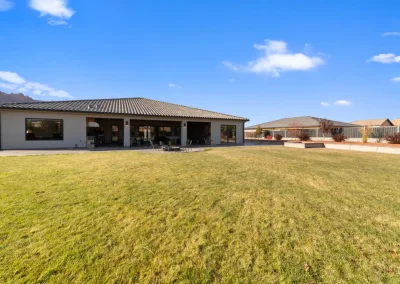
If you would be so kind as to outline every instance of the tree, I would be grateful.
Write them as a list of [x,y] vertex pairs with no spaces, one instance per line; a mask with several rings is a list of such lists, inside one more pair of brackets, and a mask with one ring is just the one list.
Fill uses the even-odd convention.
[[310,140],[309,134],[307,130],[305,129],[301,123],[297,123],[295,122],[291,124],[289,129],[288,130],[289,137],[295,138],[293,137],[295,137],[299,139],[301,141],[306,141]]
[[333,127],[333,122],[327,119],[321,119],[319,122],[319,128],[322,133],[324,137],[330,134],[331,130]]
[[369,126],[364,126],[360,128],[359,131],[362,135],[362,141],[363,143],[367,143],[369,136],[374,132],[374,128],[373,128]]
[[255,134],[258,138],[261,134],[262,136],[263,131],[260,125],[258,125],[256,131],[255,130]]

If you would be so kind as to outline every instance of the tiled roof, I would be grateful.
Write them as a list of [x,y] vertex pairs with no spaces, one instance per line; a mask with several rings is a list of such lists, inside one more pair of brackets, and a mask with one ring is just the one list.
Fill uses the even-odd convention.
[[380,118],[382,119],[375,119],[357,120],[352,122],[352,123],[363,126],[380,126],[387,121],[389,121],[392,125],[392,123],[389,119],[385,118]]
[[237,120],[248,121],[248,119],[246,118],[230,115],[174,104],[143,98],[122,98],[120,99],[108,99],[86,100],[51,101],[46,101],[23,103],[0,103],[0,109],[30,110],[45,111],[55,111],[89,113],[114,114],[146,116],[174,117],[189,118],[221,119],[228,120]]
[[[317,127],[319,126],[319,122],[322,118],[313,117],[309,116],[301,116],[303,117],[299,117],[285,118],[281,119],[247,127],[245,128],[248,129],[255,129],[260,125],[261,128],[289,128],[295,126],[300,126],[305,128],[310,127]],[[333,123],[335,127],[355,127],[359,125],[357,125],[344,122],[337,121],[331,120]]]

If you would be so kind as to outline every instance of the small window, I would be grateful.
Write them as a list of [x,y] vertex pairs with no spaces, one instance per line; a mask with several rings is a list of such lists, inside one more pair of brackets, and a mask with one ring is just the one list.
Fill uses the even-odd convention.
[[234,125],[221,125],[221,143],[236,143],[236,126]]
[[26,136],[26,140],[63,140],[63,119],[35,119],[29,118],[25,120],[26,132],[25,131]]
[[159,135],[162,136],[171,136],[172,134],[172,128],[170,127],[159,127]]

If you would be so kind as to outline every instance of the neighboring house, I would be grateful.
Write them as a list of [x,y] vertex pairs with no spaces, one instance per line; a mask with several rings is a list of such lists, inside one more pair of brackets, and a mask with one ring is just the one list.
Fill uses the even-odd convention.
[[389,126],[394,126],[392,122],[388,119],[387,118],[384,118],[380,119],[374,119],[358,120],[351,122],[354,124],[362,126],[378,127]]
[[393,125],[398,126],[400,126],[400,118],[399,118],[392,120]]
[[127,147],[146,144],[167,138],[177,144],[185,145],[188,139],[192,140],[194,144],[203,144],[244,143],[244,123],[249,119],[240,117],[143,98],[123,98],[117,99],[81,100],[16,103],[0,103],[0,149],[26,149],[86,147],[89,140],[94,139],[97,145],[118,145]]
[[[254,132],[259,125],[263,130],[284,130],[293,128],[312,129],[319,129],[319,122],[322,118],[313,117],[309,116],[302,116],[300,117],[285,118],[250,126],[245,128],[245,132]],[[331,120],[333,123],[333,127],[337,128],[350,127],[354,127],[358,126],[358,125],[337,121]]]

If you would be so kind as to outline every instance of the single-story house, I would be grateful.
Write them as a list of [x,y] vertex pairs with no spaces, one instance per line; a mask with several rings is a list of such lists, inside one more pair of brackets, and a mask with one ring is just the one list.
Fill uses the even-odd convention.
[[20,103],[0,103],[0,149],[32,149],[55,148],[74,148],[87,147],[90,141],[98,146],[117,145],[127,147],[148,144],[152,141],[156,143],[167,140],[174,144],[185,144],[190,139],[193,144],[209,144],[214,145],[228,143],[244,144],[244,123],[249,119],[241,117],[143,98],[122,98],[120,99],[72,100],[64,101],[44,101]]
[[389,126],[394,126],[394,124],[387,118],[382,118],[380,119],[374,119],[358,120],[351,122],[354,124],[362,126],[378,127]]
[[[300,117],[285,118],[250,126],[245,128],[246,131],[255,131],[259,125],[263,130],[282,130],[294,128],[311,129],[319,129],[319,123],[322,118],[320,118],[309,116],[302,116]],[[344,127],[355,127],[359,125],[349,123],[331,120],[333,123],[333,127],[341,128]]]
[[[254,133],[258,126],[262,127],[263,132],[270,131],[272,136],[275,134],[279,134],[285,137],[289,137],[288,130],[293,129],[303,129],[307,130],[311,136],[319,136],[323,134],[319,133],[318,134],[320,123],[321,118],[314,117],[310,116],[303,116],[297,117],[285,118],[250,126],[245,128],[245,137],[249,138],[254,137]],[[333,127],[336,128],[356,127],[359,126],[354,124],[332,120],[331,120],[333,123]]]

